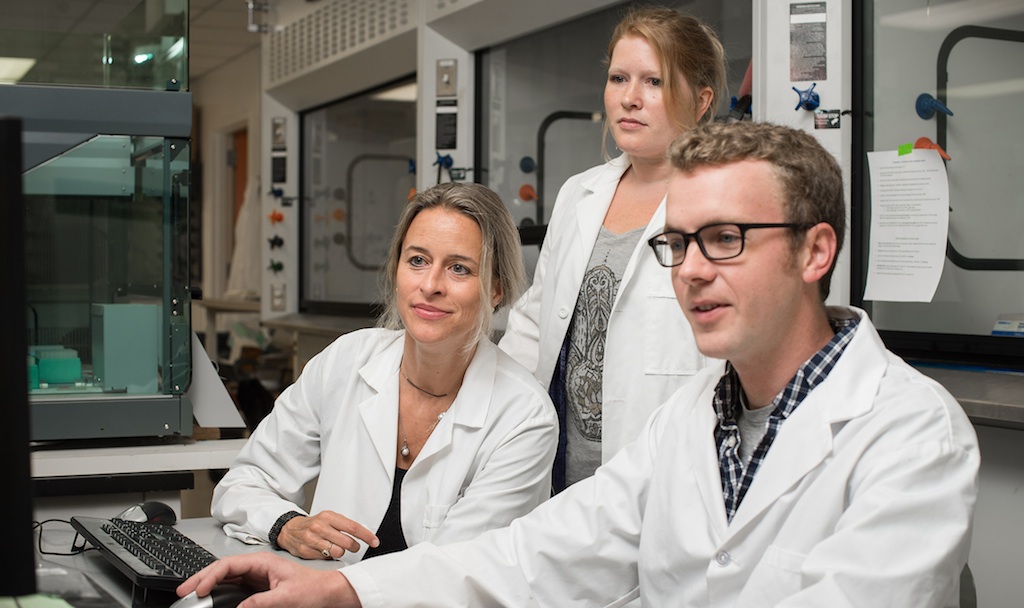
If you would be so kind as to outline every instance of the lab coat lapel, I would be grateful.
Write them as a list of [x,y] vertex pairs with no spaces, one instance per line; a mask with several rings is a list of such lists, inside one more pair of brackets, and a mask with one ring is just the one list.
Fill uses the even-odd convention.
[[827,405],[815,397],[820,393],[816,388],[784,423],[765,460],[760,467],[729,527],[729,535],[739,534],[747,524],[756,520],[761,513],[771,507],[778,499],[818,466],[831,453],[832,437],[827,417]]
[[577,228],[580,234],[580,238],[577,242],[583,247],[577,256],[585,266],[589,261],[589,252],[596,240],[602,224],[615,193],[619,180],[630,165],[629,156],[624,154],[607,163],[607,170],[599,172],[580,183],[587,191],[586,197],[580,201],[576,208]]
[[845,422],[863,415],[872,409],[874,396],[887,366],[881,339],[870,324],[862,323],[829,376],[814,389],[783,424],[730,526],[730,535],[739,534],[747,524],[755,522],[759,515],[821,464],[832,452],[834,433]]
[[454,402],[432,433],[424,445],[411,468],[415,467],[451,447],[455,425],[473,428],[481,428],[486,420],[491,401],[491,397],[497,365],[497,350],[493,343],[486,339],[478,345],[477,350],[466,372],[462,385]]
[[[653,256],[653,252],[650,251],[647,242],[650,238],[664,231],[666,211],[666,202],[663,198],[644,231],[632,254],[623,274],[620,285],[628,285],[639,266],[643,256]],[[615,300],[616,304],[626,290],[621,288],[617,290]],[[665,271],[666,277],[669,273]],[[670,284],[667,278],[666,282]],[[670,269],[662,269],[667,271]]]
[[360,415],[383,467],[392,482],[396,463],[398,397],[398,375],[404,341],[404,333],[400,333],[394,342],[364,365],[359,371],[360,378],[373,389],[374,394],[359,404]]
[[[582,281],[588,266],[593,248],[621,176],[630,165],[629,156],[624,154],[601,166],[601,170],[585,177],[580,184],[583,194],[573,208],[573,219],[576,223],[567,225],[565,232],[572,233],[572,226],[575,225],[575,234],[567,238],[566,253],[553,271],[557,274],[555,292],[551,301],[560,303],[568,310],[574,309]],[[555,316],[554,323],[558,325],[557,330],[564,332],[570,320],[570,315]]]
[[[623,154],[608,163],[608,170],[595,175],[580,184],[589,191],[589,196],[578,204],[577,223],[580,234],[579,244],[587,246],[587,250],[578,256],[584,267],[589,264],[590,252],[598,237],[603,222],[622,176],[631,164],[628,154]],[[634,249],[625,269],[620,284],[627,285],[636,271],[645,247],[646,240],[660,232],[665,222],[665,203],[664,198],[646,227],[640,242]],[[615,298],[616,303],[622,296],[624,289],[618,289]]]
[[717,424],[717,417],[713,404],[714,388],[721,374],[711,374],[712,379],[701,393],[691,421],[685,428],[686,441],[684,442],[690,454],[689,458],[693,466],[697,487],[706,513],[713,530],[713,537],[720,538],[725,535],[727,526],[722,489],[721,476],[718,464],[717,449],[714,438],[714,431]]

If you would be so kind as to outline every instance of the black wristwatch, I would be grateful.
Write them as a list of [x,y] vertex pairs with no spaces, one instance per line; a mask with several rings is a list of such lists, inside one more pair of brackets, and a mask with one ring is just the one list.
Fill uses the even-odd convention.
[[304,515],[297,511],[289,511],[279,517],[273,525],[269,533],[268,539],[271,545],[276,549],[282,549],[278,544],[277,540],[283,528],[288,522],[297,517],[303,517]]

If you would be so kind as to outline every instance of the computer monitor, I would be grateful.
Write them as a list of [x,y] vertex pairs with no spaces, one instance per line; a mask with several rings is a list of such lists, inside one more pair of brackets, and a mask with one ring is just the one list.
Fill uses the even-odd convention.
[[24,213],[22,194],[22,122],[20,118],[0,116],[0,241],[0,259],[5,260],[4,276],[5,292],[0,301],[0,336],[4,336],[4,344],[0,351],[0,385],[3,389],[3,398],[0,404],[0,485],[7,495],[0,501],[0,518],[6,529],[0,547],[0,562],[4,569],[0,582],[0,597],[32,595],[36,592],[32,525],[33,509],[30,467],[29,413],[27,393],[27,348],[25,296]]

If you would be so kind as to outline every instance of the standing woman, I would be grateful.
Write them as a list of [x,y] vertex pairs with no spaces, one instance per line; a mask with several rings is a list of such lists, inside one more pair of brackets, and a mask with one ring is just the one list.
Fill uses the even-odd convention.
[[[311,360],[293,385],[289,386],[240,452],[235,463],[215,489],[211,511],[228,535],[253,544],[267,543],[305,559],[334,559],[349,563],[426,541],[438,544],[469,539],[527,513],[550,496],[551,465],[557,438],[557,420],[548,397],[527,370],[501,351],[488,339],[493,311],[515,300],[526,283],[518,234],[505,205],[495,193],[477,184],[447,183],[419,192],[403,211],[383,271],[386,308],[380,327],[343,335]],[[305,484],[318,478],[310,512],[303,510]]]
[[708,362],[697,350],[689,325],[678,309],[668,273],[647,252],[646,240],[664,230],[667,184],[672,168],[667,158],[668,145],[680,134],[698,124],[711,121],[725,92],[726,71],[723,47],[711,28],[696,18],[664,7],[634,7],[615,28],[608,49],[608,77],[605,87],[605,135],[610,134],[622,155],[567,180],[558,193],[531,287],[512,309],[500,347],[526,366],[548,389],[559,415],[561,429],[553,479],[556,491],[589,475],[635,437],[650,413]]

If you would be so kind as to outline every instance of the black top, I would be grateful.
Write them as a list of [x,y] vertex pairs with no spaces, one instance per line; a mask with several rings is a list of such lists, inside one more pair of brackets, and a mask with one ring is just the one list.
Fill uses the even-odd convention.
[[373,557],[403,550],[408,547],[401,525],[401,486],[407,470],[396,466],[391,500],[382,522],[376,533],[380,543],[376,548],[369,548],[362,559],[367,559]]

